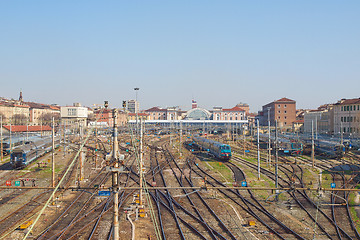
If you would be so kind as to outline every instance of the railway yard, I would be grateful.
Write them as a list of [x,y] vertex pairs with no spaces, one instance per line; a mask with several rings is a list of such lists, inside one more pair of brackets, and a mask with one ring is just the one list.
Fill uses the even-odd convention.
[[[272,151],[270,156],[263,142],[259,151],[260,161],[259,165],[256,139],[248,135],[233,141],[226,135],[213,135],[209,134],[205,137],[229,145],[231,149],[231,160],[219,160],[208,150],[192,143],[192,135],[197,133],[179,135],[176,131],[161,136],[146,131],[142,138],[131,131],[123,131],[117,138],[118,158],[114,158],[111,134],[88,134],[86,138],[76,135],[68,136],[68,142],[61,142],[54,152],[56,189],[52,184],[51,151],[45,154],[23,168],[15,169],[11,166],[9,155],[0,165],[0,239],[113,239],[114,222],[114,193],[117,192],[116,205],[118,209],[119,239],[360,239],[360,196],[355,190],[358,186],[358,164],[360,157],[357,152],[348,151],[340,158],[329,158],[323,155],[315,155],[314,166],[310,155],[303,154],[293,155],[281,154]],[[114,188],[114,177],[119,184]]]

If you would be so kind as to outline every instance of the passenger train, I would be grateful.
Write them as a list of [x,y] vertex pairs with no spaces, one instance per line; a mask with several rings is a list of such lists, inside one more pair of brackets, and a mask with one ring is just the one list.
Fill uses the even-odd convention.
[[315,152],[320,155],[325,155],[331,158],[341,158],[344,156],[346,149],[345,145],[337,142],[320,140],[315,140],[314,142],[315,148]]
[[[12,151],[10,155],[10,162],[13,168],[15,169],[19,168],[23,168],[25,167],[35,160],[52,150],[52,137],[45,137],[32,141],[26,142],[26,144],[19,146],[15,147]],[[55,148],[59,146],[60,138],[61,137],[55,137]]]
[[[285,154],[295,155],[299,155],[303,153],[303,144],[299,141],[292,139],[292,140],[285,137],[283,137],[279,136],[277,141],[278,145],[278,149]],[[266,143],[268,142],[268,135],[266,134],[259,134],[259,136],[260,140]],[[274,146],[275,142],[275,136],[271,135],[270,138],[271,145]]]
[[193,139],[193,143],[201,149],[208,151],[217,158],[221,160],[229,160],[231,157],[231,148],[229,145],[225,144],[209,139],[197,136],[194,136]]

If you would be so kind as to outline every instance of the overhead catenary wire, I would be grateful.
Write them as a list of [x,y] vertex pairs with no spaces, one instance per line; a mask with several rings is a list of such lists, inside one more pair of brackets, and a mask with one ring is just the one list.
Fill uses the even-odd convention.
[[[56,192],[57,191],[72,167],[80,154],[81,153],[84,146],[90,137],[90,135],[94,127],[94,126],[91,126],[90,131],[88,131],[87,135],[76,154],[71,162],[68,166],[68,167],[63,176],[60,180],[50,196],[43,207],[40,211],[37,217],[32,225],[31,225],[29,230],[24,237],[23,240],[27,239],[27,238],[30,234],[32,231],[32,230],[39,220],[41,216],[52,199],[53,199]],[[95,122],[95,125],[98,121],[103,111],[103,109],[102,109]]]
[[[155,232],[157,239],[161,240],[162,239],[161,236],[160,229],[159,225],[157,221],[155,212],[153,208],[151,199],[149,194],[149,190],[146,183],[142,187],[144,191],[148,205],[151,219],[152,219],[153,224]],[[129,128],[131,140],[132,144],[134,148],[135,158],[137,161],[137,163],[139,171],[142,171],[142,169],[139,152],[138,153],[138,148],[136,142],[137,139],[135,138],[134,133],[134,128],[133,130],[132,125],[129,124],[128,126]],[[146,182],[146,180],[144,174],[139,174],[139,177],[142,177],[143,182],[147,183]]]

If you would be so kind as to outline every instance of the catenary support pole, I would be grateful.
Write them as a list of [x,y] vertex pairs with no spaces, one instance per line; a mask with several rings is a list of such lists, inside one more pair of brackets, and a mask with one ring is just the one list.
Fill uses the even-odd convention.
[[[118,193],[119,189],[118,178],[118,172],[114,171],[113,173],[112,171],[112,177],[113,197],[114,204],[113,208],[114,212],[113,217],[113,238],[114,240],[118,240],[119,238],[119,231],[118,200]],[[113,130],[113,158],[114,168],[118,168],[119,166],[117,153],[118,151],[117,128],[117,109],[113,109],[113,123],[114,121]]]
[[271,136],[270,121],[270,107],[268,107],[268,165],[271,165]]
[[314,134],[313,119],[312,122],[312,148],[311,153],[312,167],[315,167],[315,158],[314,154],[315,156],[314,141]]
[[144,203],[142,203],[142,198],[143,178],[143,123],[140,119],[140,153],[139,172],[140,179],[139,180],[140,189],[139,196],[139,204],[140,206]]
[[[275,188],[278,188],[278,131],[277,126],[278,124],[276,119],[275,121],[275,152],[276,156],[275,163]],[[278,190],[275,191],[276,195],[275,200],[278,201]]]
[[260,175],[260,154],[259,139],[259,119],[257,119],[257,150],[258,166],[258,179],[259,181],[261,176]]
[[55,187],[55,160],[54,156],[55,152],[55,134],[54,127],[55,129],[54,121],[54,117],[52,117],[52,187]]

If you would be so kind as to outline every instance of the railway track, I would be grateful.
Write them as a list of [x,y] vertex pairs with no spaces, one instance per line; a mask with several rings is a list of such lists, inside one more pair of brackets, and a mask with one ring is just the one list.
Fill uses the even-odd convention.
[[[42,192],[38,190],[30,190],[20,191],[18,190],[19,194],[15,194],[15,197],[10,197],[11,201],[14,201],[15,199],[19,199],[25,194],[30,192],[34,192],[34,196],[28,203],[24,202],[21,207],[20,207],[5,217],[0,220],[0,239],[5,237],[12,232],[22,223],[32,218],[43,205],[44,202],[48,199],[50,195],[50,191]],[[67,177],[64,184],[65,187],[70,184],[72,177],[73,179],[74,171],[77,165],[74,165]],[[64,169],[60,175],[64,174],[65,170]]]

